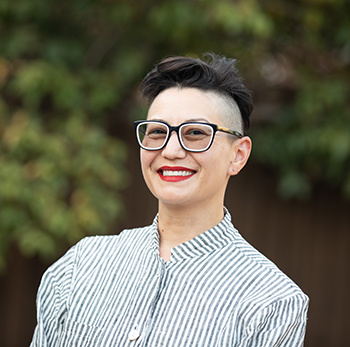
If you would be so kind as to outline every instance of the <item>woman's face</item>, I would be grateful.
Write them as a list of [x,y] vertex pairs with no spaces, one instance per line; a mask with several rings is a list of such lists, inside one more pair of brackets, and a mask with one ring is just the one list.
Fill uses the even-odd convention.
[[[148,187],[154,196],[158,199],[160,204],[173,204],[185,207],[195,204],[206,206],[211,206],[216,203],[223,204],[224,196],[229,177],[237,173],[246,162],[246,158],[243,165],[240,160],[242,155],[240,150],[241,142],[250,142],[249,138],[238,139],[228,134],[217,132],[212,145],[208,151],[198,153],[188,152],[181,147],[176,132],[173,132],[165,148],[157,151],[149,151],[141,149],[141,163],[143,176]],[[148,113],[148,120],[161,120],[172,126],[176,126],[182,123],[192,121],[213,123],[219,125],[225,126],[223,112],[229,112],[224,99],[214,93],[209,93],[193,88],[171,88],[165,90],[156,97],[151,106]]]

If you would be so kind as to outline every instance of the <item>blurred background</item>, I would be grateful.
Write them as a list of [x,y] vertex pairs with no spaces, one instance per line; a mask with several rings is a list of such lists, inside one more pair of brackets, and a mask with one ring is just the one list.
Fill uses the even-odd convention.
[[119,233],[123,228],[150,224],[157,210],[156,202],[143,183],[139,167],[139,149],[134,137],[132,120],[145,118],[146,109],[138,93],[138,85],[146,73],[163,57],[174,55],[202,56],[203,52],[210,51],[237,59],[237,67],[254,93],[255,109],[249,134],[253,140],[253,153],[247,167],[229,183],[226,205],[233,216],[234,223],[246,239],[273,261],[296,282],[311,299],[305,347],[350,347],[349,323],[350,207],[350,67],[350,2],[345,0],[76,0],[69,1],[40,0],[0,0],[0,341],[0,346],[13,347],[28,346],[36,323],[35,296],[43,271],[72,245],[86,235]]

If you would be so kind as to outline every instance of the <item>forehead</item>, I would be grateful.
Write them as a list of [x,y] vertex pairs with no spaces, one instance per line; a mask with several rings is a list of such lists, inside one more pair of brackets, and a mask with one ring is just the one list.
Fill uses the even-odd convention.
[[221,96],[217,93],[204,91],[194,88],[181,88],[174,87],[165,90],[158,95],[150,106],[147,119],[152,119],[165,120],[173,125],[188,121],[200,120],[209,122],[222,124],[227,116],[230,112],[229,106],[224,97]]

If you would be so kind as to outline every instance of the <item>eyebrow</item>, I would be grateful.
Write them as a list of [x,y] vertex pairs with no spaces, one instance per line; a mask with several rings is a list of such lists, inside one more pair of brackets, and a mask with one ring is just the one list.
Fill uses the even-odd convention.
[[[186,122],[200,122],[211,123],[210,121],[204,118],[192,118],[185,121]],[[159,118],[151,118],[146,120],[150,120],[155,121],[160,121],[164,122],[166,120]]]
[[210,123],[207,119],[203,118],[192,118],[194,119],[189,119],[188,122],[205,122]]

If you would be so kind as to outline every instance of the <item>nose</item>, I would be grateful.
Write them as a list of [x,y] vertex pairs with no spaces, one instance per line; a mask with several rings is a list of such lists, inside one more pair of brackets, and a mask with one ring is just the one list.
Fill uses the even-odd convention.
[[179,141],[178,134],[174,131],[173,131],[169,138],[168,142],[162,151],[162,155],[170,159],[178,158],[182,158],[186,156],[186,152],[182,147]]

